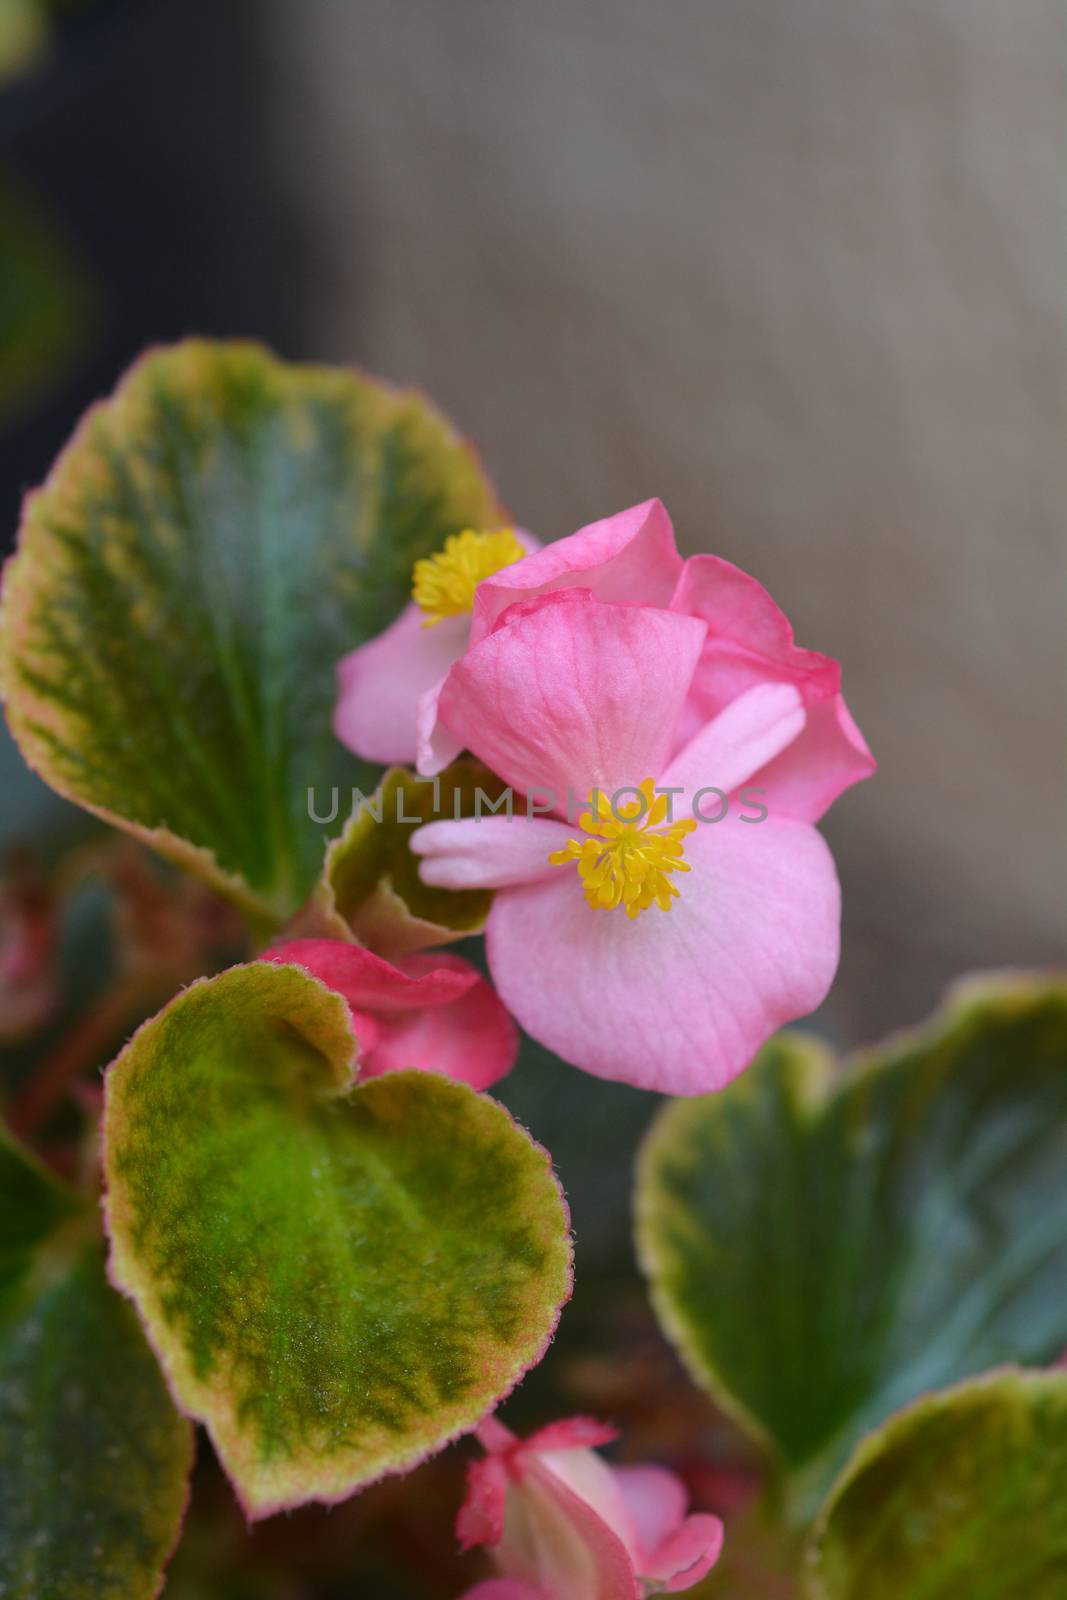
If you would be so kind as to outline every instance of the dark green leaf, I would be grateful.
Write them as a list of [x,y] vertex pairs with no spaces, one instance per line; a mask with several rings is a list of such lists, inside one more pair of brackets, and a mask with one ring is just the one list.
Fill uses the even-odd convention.
[[821,1048],[795,1034],[780,1035],[753,1067],[721,1094],[667,1106],[642,1153],[638,1202],[639,1245],[660,1317],[697,1380],[781,1456],[803,1501],[818,1494],[857,1438],[918,1394],[1007,1361],[1044,1362],[1067,1345],[1067,1015],[1067,987],[1021,979],[971,987],[930,1028],[868,1055],[836,1087],[831,1063]]
[[158,1592],[163,1567],[180,1529],[192,1452],[191,1429],[175,1411],[133,1310],[107,1283],[97,1216],[0,1135],[0,1593],[8,1600],[148,1600]]

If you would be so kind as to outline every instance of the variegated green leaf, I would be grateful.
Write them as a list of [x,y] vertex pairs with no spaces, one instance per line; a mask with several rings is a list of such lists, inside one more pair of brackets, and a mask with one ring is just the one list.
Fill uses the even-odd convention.
[[371,773],[341,748],[330,728],[337,659],[386,624],[408,598],[412,565],[460,527],[496,521],[500,514],[474,456],[426,401],[350,372],[284,364],[256,346],[195,341],[146,355],[108,401],[90,411],[46,483],[27,503],[17,554],[5,574],[0,655],[9,721],[26,759],[58,792],[138,835],[273,923],[294,912],[310,892],[322,864],[321,828],[309,816],[308,790],[368,788]]
[[314,895],[310,915],[313,924],[336,937],[355,937],[380,954],[395,957],[430,946],[451,942],[482,931],[491,901],[490,891],[450,891],[423,884],[409,842],[413,831],[425,822],[490,814],[508,792],[499,779],[475,761],[459,760],[436,778],[420,778],[400,767],[389,769],[377,791],[354,810],[342,834],[328,847],[322,877]]
[[256,962],[189,987],[137,1033],[109,1071],[105,1117],[107,1202],[112,1277],[134,1298],[180,1403],[206,1425],[248,1511],[255,1516],[308,1499],[339,1499],[382,1473],[405,1469],[475,1423],[540,1356],[569,1289],[570,1257],[566,1209],[545,1155],[494,1101],[430,1072],[392,1073],[352,1089],[353,1040],[346,1003],[298,967]]
[[926,1030],[891,1041],[838,1078],[824,1049],[794,1033],[780,1035],[749,1070],[719,1095],[668,1105],[642,1151],[637,1202],[639,1247],[661,1322],[696,1378],[782,1460],[801,1506],[816,1503],[857,1438],[918,1394],[1007,1361],[1045,1362],[1067,1345],[1067,1013],[1067,985],[1023,978],[969,987]]
[[133,1310],[106,1281],[98,1217],[0,1134],[0,1594],[8,1600],[145,1600],[159,1593],[162,1570],[180,1529],[192,1452],[191,1428],[176,1412]]
[[920,1400],[863,1441],[834,1488],[820,1516],[807,1556],[807,1600],[1064,1600],[1067,1581],[1067,1374],[1001,1371]]

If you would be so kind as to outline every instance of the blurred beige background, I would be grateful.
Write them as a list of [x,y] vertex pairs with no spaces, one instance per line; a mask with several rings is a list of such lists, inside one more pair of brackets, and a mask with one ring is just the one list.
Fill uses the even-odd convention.
[[667,501],[685,548],[722,552],[760,576],[794,620],[800,641],[842,657],[851,705],[883,766],[879,777],[843,800],[827,825],[846,885],[845,957],[826,1020],[851,1041],[921,1017],[951,976],[972,966],[1058,961],[1063,953],[1065,786],[1064,294],[1057,160],[1063,127],[1063,16],[1055,0],[301,0],[272,0],[267,8],[277,109],[292,200],[320,242],[314,354],[422,385],[474,436],[515,516],[550,537],[655,493]]

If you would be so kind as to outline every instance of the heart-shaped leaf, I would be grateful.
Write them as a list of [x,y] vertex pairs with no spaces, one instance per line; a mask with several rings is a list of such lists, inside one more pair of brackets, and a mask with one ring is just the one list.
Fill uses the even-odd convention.
[[176,1412],[133,1311],[106,1281],[96,1208],[87,1208],[0,1134],[0,1593],[8,1600],[148,1600],[159,1592],[162,1570],[180,1529],[192,1452],[191,1428]]
[[1067,1374],[1000,1372],[924,1398],[863,1441],[834,1488],[818,1522],[808,1554],[806,1593],[810,1600],[1064,1600],[1067,1581]]
[[391,958],[464,938],[482,931],[492,898],[488,890],[451,891],[424,885],[419,875],[419,860],[410,849],[411,834],[425,822],[491,814],[509,792],[496,776],[476,762],[461,759],[435,778],[419,778],[402,767],[390,768],[374,795],[356,808],[341,834],[327,849],[322,877],[309,906],[308,926],[338,938],[356,938],[378,953]]
[[90,411],[44,487],[28,499],[17,554],[5,573],[0,661],[11,727],[26,759],[58,792],[143,838],[273,923],[302,904],[321,868],[321,829],[309,816],[308,791],[370,787],[370,771],[342,750],[330,729],[337,659],[386,624],[408,598],[412,564],[459,529],[498,521],[501,513],[473,455],[426,401],[349,372],[284,364],[256,346],[193,342],[145,356],[109,400]]
[[105,1119],[107,1202],[112,1278],[134,1298],[181,1405],[206,1425],[248,1511],[255,1516],[310,1499],[338,1499],[386,1472],[407,1468],[477,1422],[542,1353],[570,1287],[567,1211],[545,1155],[494,1101],[430,1072],[397,1072],[351,1089],[354,1044],[346,1004],[301,968],[263,963],[240,967],[189,987],[138,1032],[108,1072]]
[[749,1070],[719,1095],[668,1105],[648,1139],[639,1166],[638,1243],[660,1319],[696,1379],[781,1457],[802,1503],[821,1493],[857,1437],[919,1394],[1006,1361],[1045,1362],[1067,1345],[1067,1184],[1067,986],[1020,979],[962,991],[933,1026],[868,1055],[837,1084],[826,1052],[798,1034],[781,1034]]

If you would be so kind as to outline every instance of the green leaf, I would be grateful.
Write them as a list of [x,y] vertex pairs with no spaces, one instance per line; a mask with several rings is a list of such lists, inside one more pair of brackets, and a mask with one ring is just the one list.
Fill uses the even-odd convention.
[[398,766],[387,771],[376,793],[354,811],[341,835],[328,847],[322,877],[313,898],[310,916],[320,929],[337,937],[353,937],[380,954],[391,958],[464,938],[482,931],[492,898],[490,891],[451,891],[425,885],[418,874],[419,861],[410,848],[411,833],[425,822],[468,817],[489,811],[507,791],[500,779],[476,762],[461,759],[435,779],[421,778]]
[[11,727],[26,759],[58,792],[135,834],[273,923],[302,905],[322,867],[322,829],[309,817],[308,792],[369,786],[370,772],[342,749],[330,730],[337,660],[391,620],[408,598],[412,565],[459,528],[498,521],[501,514],[473,455],[425,400],[350,372],[285,364],[254,345],[192,342],[146,355],[108,401],[90,411],[42,489],[27,501],[18,552],[5,574],[0,661]]
[[570,1284],[567,1211],[545,1155],[493,1101],[431,1072],[396,1072],[351,1090],[354,1045],[346,1003],[298,967],[254,962],[188,988],[136,1034],[108,1074],[105,1131],[112,1278],[134,1298],[180,1403],[205,1425],[251,1516],[312,1499],[339,1499],[386,1472],[403,1470],[474,1425],[542,1353]]
[[159,1592],[162,1570],[180,1529],[192,1456],[192,1430],[176,1412],[132,1308],[107,1284],[97,1216],[0,1134],[0,1593],[8,1600],[148,1600]]
[[1063,1600],[1067,1587],[1067,1374],[1003,1371],[924,1398],[863,1441],[835,1487],[821,1515],[809,1548],[806,1593],[810,1600]]
[[1007,1361],[1044,1362],[1067,1346],[1067,1185],[1067,986],[1019,979],[961,992],[931,1027],[866,1056],[836,1084],[831,1061],[820,1047],[798,1034],[781,1034],[750,1069],[719,1095],[667,1106],[642,1151],[637,1202],[639,1249],[661,1321],[698,1381],[781,1459],[800,1503],[820,1494],[857,1437],[918,1394]]

